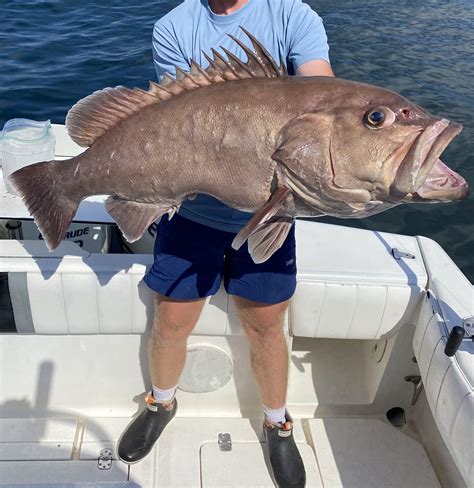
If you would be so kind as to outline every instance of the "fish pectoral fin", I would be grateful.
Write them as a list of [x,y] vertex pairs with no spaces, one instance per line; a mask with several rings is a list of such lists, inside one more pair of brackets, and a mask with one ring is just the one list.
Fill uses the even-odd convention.
[[141,238],[150,225],[164,214],[169,213],[171,218],[176,211],[178,207],[167,204],[145,203],[128,200],[115,196],[109,196],[105,203],[106,209],[109,214],[115,221],[128,242],[134,242]]
[[249,253],[256,264],[262,263],[268,260],[283,244],[293,224],[294,219],[290,217],[273,217],[268,221],[260,225],[252,234],[248,239],[248,245]]
[[263,224],[264,224],[274,217],[277,213],[290,193],[289,189],[285,187],[279,187],[272,195],[270,199],[252,218],[238,234],[237,234],[232,243],[232,248],[238,250],[251,235],[259,229],[261,229]]

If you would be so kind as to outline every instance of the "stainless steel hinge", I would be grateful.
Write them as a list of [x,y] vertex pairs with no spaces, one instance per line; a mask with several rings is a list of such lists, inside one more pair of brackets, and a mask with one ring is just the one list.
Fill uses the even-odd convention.
[[473,338],[474,336],[474,315],[473,317],[469,317],[464,319],[463,322],[463,327],[468,338]]
[[218,441],[219,449],[222,451],[231,451],[232,449],[232,444],[231,437],[229,433],[219,433],[218,436]]
[[100,451],[98,459],[98,466],[97,466],[99,470],[107,470],[111,469],[112,463],[112,450],[108,448],[105,448]]

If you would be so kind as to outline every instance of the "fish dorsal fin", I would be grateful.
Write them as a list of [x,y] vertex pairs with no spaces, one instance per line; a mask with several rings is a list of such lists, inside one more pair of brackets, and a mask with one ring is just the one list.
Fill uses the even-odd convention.
[[93,93],[75,104],[68,113],[66,120],[66,128],[72,140],[82,147],[89,147],[96,140],[119,122],[146,106],[167,98],[171,98],[171,94],[155,83],[150,82],[150,90],[132,89],[121,86],[113,88],[107,88]]
[[102,135],[121,121],[145,107],[196,89],[218,83],[249,78],[271,78],[287,76],[286,68],[281,61],[279,67],[265,48],[247,31],[241,27],[242,30],[249,38],[254,50],[248,47],[239,39],[231,35],[232,40],[238,44],[247,56],[247,61],[243,61],[226,49],[221,47],[228,59],[212,48],[213,59],[204,53],[210,65],[205,69],[199,66],[193,59],[190,63],[191,69],[188,73],[176,67],[176,80],[165,73],[160,85],[150,81],[149,90],[131,89],[121,86],[114,88],[107,88],[93,93],[75,104],[69,112],[66,118],[66,127],[71,138],[82,147],[89,147]]

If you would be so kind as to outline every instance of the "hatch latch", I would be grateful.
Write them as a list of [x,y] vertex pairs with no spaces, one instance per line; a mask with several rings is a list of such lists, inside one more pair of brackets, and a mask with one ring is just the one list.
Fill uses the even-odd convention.
[[397,260],[399,260],[403,258],[408,259],[415,259],[415,255],[412,254],[404,251],[400,251],[398,248],[392,248],[391,253],[393,257]]

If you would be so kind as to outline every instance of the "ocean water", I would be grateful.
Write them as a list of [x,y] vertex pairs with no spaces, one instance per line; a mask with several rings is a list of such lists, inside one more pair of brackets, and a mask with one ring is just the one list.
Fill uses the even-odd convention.
[[[154,21],[178,4],[177,0],[157,1],[25,0],[0,0],[0,128],[9,118],[20,117],[63,123],[68,109],[77,101],[95,90],[118,85],[146,87],[149,79],[155,80],[151,51],[151,36]],[[431,112],[464,124],[464,129],[443,154],[442,159],[474,185],[474,100],[473,93],[474,63],[474,10],[472,0],[461,1],[425,0],[414,1],[370,0],[312,0],[307,2],[322,16],[329,39],[331,61],[338,77],[380,85],[397,91]],[[469,278],[474,283],[474,198],[472,194],[465,202],[440,205],[404,205],[367,219],[351,220],[323,219],[328,222],[411,235],[423,235],[437,240]]]

